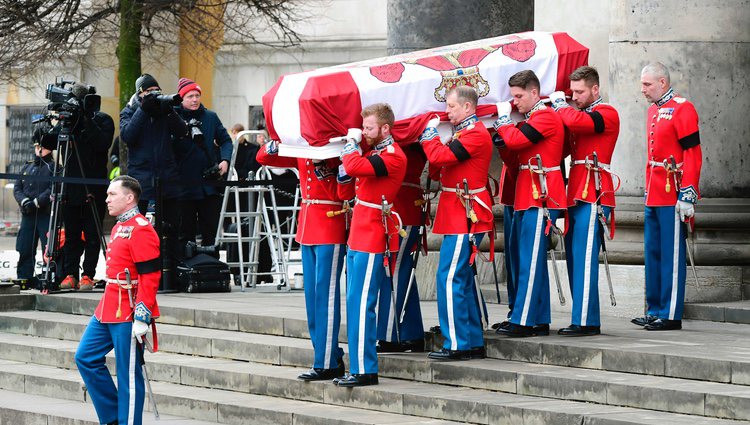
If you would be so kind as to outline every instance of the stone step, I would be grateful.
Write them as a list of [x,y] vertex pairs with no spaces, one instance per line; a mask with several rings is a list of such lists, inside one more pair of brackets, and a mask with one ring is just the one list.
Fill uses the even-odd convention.
[[[351,407],[325,405],[318,403],[238,392],[188,386],[153,380],[152,387],[160,414],[187,416],[200,421],[208,421],[226,424],[287,424],[292,425],[305,424],[328,425],[390,424],[411,425],[449,425],[458,423],[395,413],[390,413]],[[59,403],[63,400],[77,402],[81,411],[89,410],[93,415],[93,407],[80,406],[86,401],[86,394],[80,377],[76,371],[10,361],[0,361],[0,389],[53,399]],[[207,422],[185,421],[186,425],[208,424]],[[147,400],[144,406],[150,412],[150,404]],[[35,411],[25,407],[16,410]],[[8,422],[14,424],[21,424],[26,422]]]
[[[92,405],[87,403],[5,390],[0,390],[0,425],[100,425]],[[146,412],[143,416],[143,425],[150,425],[164,424],[169,425],[217,425],[217,422],[210,422],[181,418],[176,416],[159,414],[161,418],[157,421],[152,414]]]
[[0,294],[0,311],[9,311],[30,310],[34,308],[36,296],[28,293],[20,293],[18,294]]
[[750,300],[713,303],[696,303],[686,304],[684,310],[684,317],[697,320],[721,322],[728,322],[744,324],[750,324]]
[[[702,322],[685,322],[683,331],[658,333],[648,332],[621,319],[604,318],[604,335],[590,338],[569,338],[556,335],[522,339],[510,339],[497,336],[491,331],[485,332],[488,357],[499,359],[681,378],[746,385],[750,385],[750,325]],[[253,314],[236,311],[226,308],[222,311],[214,310],[210,301],[191,298],[179,298],[181,307],[174,307],[167,303],[162,307],[163,317],[158,320],[163,343],[182,344],[186,350],[193,345],[195,351],[179,351],[208,356],[214,346],[219,350],[236,344],[235,340],[244,340],[246,344],[267,344],[260,336],[245,337],[251,333],[298,338],[309,338],[303,308],[293,308],[284,301],[274,299],[273,309],[259,305]],[[77,339],[89,317],[39,312],[1,312],[0,331],[70,339]],[[52,296],[45,296],[48,306],[70,311],[74,302],[78,306],[75,310],[84,312],[81,307],[94,301],[81,297],[76,298]],[[188,332],[195,340],[174,336],[165,322],[186,325],[192,328],[178,332]],[[293,346],[292,354],[299,354],[296,349],[310,348],[309,341]],[[428,319],[430,304],[423,302],[423,313]],[[64,322],[78,326],[72,329],[61,327]],[[275,358],[276,352],[270,348],[269,359]],[[217,335],[222,335],[214,344],[210,342]],[[309,361],[309,357],[304,357],[298,362]],[[346,341],[345,335],[340,335],[340,341]],[[257,357],[249,360],[260,361]],[[346,327],[342,324],[342,334]]]
[[[566,367],[489,359],[466,362],[434,362],[417,353],[380,355],[381,376],[430,383],[516,394],[691,414],[746,419],[750,419],[750,388],[726,384],[594,370],[583,370]],[[231,369],[238,363],[209,357],[196,357],[192,351],[186,355],[161,352],[148,356],[152,379],[189,385],[206,386],[228,389],[245,388],[245,369],[238,374]],[[74,367],[73,358],[77,342],[10,334],[0,334],[0,343],[4,348],[0,357],[7,360],[26,361],[33,358],[35,363],[64,368]],[[305,367],[313,356],[310,348],[299,347],[300,340],[292,340],[292,347],[276,347],[276,353],[282,353],[269,363]],[[298,386],[299,382],[294,378],[302,369],[292,369],[289,376],[275,376],[276,369],[253,362],[256,378],[272,382],[283,382],[286,388]],[[238,345],[233,352],[223,350],[217,357],[252,359],[257,346]],[[258,356],[261,362],[269,360],[268,348],[262,348]],[[199,382],[185,381],[187,376],[202,376]],[[217,369],[217,365],[231,365],[229,370]],[[162,345],[162,350],[167,351],[173,347]],[[265,388],[263,383],[256,388]],[[110,358],[110,368],[114,369]]]
[[[739,421],[630,408],[499,393],[433,384],[425,384],[383,378],[380,385],[350,389],[339,388],[328,382],[302,382],[295,378],[300,369],[233,361],[223,361],[194,357],[181,366],[180,384],[154,381],[152,385],[160,413],[181,415],[197,419],[233,424],[246,423],[251,416],[255,424],[293,424],[446,424],[455,422],[486,424],[576,424],[623,425],[627,424],[724,425],[744,423]],[[0,387],[14,391],[80,401],[85,400],[81,380],[76,371],[10,361],[0,361]],[[209,363],[211,370],[201,370],[199,363]],[[149,356],[150,369],[158,355]],[[153,375],[159,374],[159,367],[153,367]]]

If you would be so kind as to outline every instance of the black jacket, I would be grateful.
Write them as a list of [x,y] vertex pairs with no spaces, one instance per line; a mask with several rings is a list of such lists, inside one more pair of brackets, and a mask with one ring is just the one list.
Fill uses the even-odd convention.
[[[225,161],[229,164],[232,152],[232,145],[231,138],[215,112],[207,109],[201,104],[198,110],[193,111],[185,109],[180,106],[174,108],[180,116],[186,122],[194,118],[201,122],[200,129],[204,136],[203,146],[201,147],[192,140],[189,135],[176,142],[175,151],[180,177],[185,182],[196,182],[202,179],[203,171],[215,164]],[[217,187],[208,185],[193,184],[182,186],[181,199],[188,200],[198,200],[218,193]]]
[[176,199],[180,193],[179,182],[179,175],[173,149],[173,140],[182,139],[187,132],[187,128],[183,120],[174,112],[153,118],[140,108],[141,98],[134,94],[130,101],[120,113],[120,138],[129,148],[127,169],[129,175],[138,180],[142,187],[142,200],[155,200],[156,196],[154,183],[157,177],[161,180],[164,199]]
[[[13,190],[14,196],[20,207],[23,200],[27,198],[33,202],[35,200],[39,207],[39,212],[45,213],[49,212],[51,188],[51,181],[33,180],[26,180],[20,179],[15,182]],[[54,165],[51,154],[41,158],[36,156],[34,160],[25,164],[21,170],[21,174],[30,176],[41,177],[48,177],[52,175]]]

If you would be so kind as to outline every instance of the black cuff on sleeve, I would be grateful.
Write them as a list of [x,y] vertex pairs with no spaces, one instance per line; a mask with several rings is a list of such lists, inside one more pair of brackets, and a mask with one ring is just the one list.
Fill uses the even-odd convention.
[[458,139],[453,139],[448,145],[449,148],[459,161],[464,161],[470,158],[470,154],[468,152]]
[[151,260],[140,262],[135,263],[136,269],[139,275],[142,274],[154,272],[161,270],[161,259],[162,258],[158,257]]
[[543,135],[533,127],[527,123],[524,123],[520,128],[521,133],[532,143],[536,144],[544,139]]
[[388,175],[388,171],[384,162],[382,158],[377,155],[373,155],[373,156],[366,157],[371,164],[374,170],[377,177],[383,177]]
[[700,144],[700,140],[699,131],[695,132],[682,138],[678,141],[684,150],[691,148]]
[[594,112],[589,112],[588,115],[592,118],[594,125],[594,129],[595,133],[603,133],[605,129],[605,124],[603,118],[599,112],[597,111],[592,111]]

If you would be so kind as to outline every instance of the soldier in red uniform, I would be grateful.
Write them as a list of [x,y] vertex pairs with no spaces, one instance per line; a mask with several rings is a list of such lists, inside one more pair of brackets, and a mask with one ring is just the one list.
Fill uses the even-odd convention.
[[[476,284],[472,266],[482,235],[493,230],[494,218],[491,208],[492,202],[487,186],[489,169],[493,148],[490,136],[482,122],[477,119],[476,110],[478,95],[473,87],[457,86],[446,95],[446,111],[455,131],[450,141],[442,142],[437,131],[438,118],[432,119],[419,139],[432,169],[438,170],[443,192],[440,197],[433,227],[434,234],[444,234],[436,280],[440,329],[445,339],[442,350],[429,353],[429,358],[440,360],[465,360],[485,357],[482,319],[484,314],[484,301]],[[476,216],[476,223],[467,217],[467,203]]]
[[516,184],[514,207],[514,231],[517,230],[517,254],[514,259],[518,265],[516,297],[512,314],[508,325],[497,329],[499,334],[515,337],[548,335],[550,322],[549,291],[546,256],[549,233],[554,222],[566,208],[565,188],[560,168],[565,134],[560,116],[542,103],[539,93],[540,84],[536,75],[530,69],[515,74],[509,79],[510,91],[518,111],[526,116],[526,121],[516,127],[510,118],[511,107],[510,102],[498,102],[498,119],[494,125],[505,147],[516,152],[520,166]]
[[[387,294],[382,296],[380,302],[391,302],[392,253],[398,252],[398,239],[400,220],[392,207],[406,172],[406,156],[390,134],[394,121],[394,114],[389,105],[380,103],[368,106],[362,112],[364,130],[350,129],[347,142],[341,156],[345,175],[353,178],[357,200],[352,213],[351,232],[348,240],[346,305],[347,309],[347,329],[350,363],[350,375],[333,380],[339,386],[349,387],[378,384],[378,364],[376,348],[376,306],[380,292]],[[365,137],[364,151],[360,144],[361,135]]]
[[[396,293],[396,307],[394,311],[389,297],[390,292],[386,291],[381,292],[378,315],[378,352],[424,352],[424,333],[416,276],[409,286],[414,262],[414,251],[417,247],[417,240],[421,237],[420,230],[425,224],[427,211],[422,212],[423,190],[421,184],[421,176],[426,164],[426,157],[419,143],[413,143],[403,148],[407,161],[406,175],[394,202],[394,210],[398,212],[407,235],[399,238],[399,248],[394,263],[393,282]],[[404,311],[403,322],[399,322],[402,309]]]
[[684,303],[686,271],[686,225],[691,225],[695,204],[699,198],[699,183],[702,160],[697,112],[692,103],[676,95],[671,85],[668,69],[659,62],[645,66],[641,73],[641,91],[651,104],[647,116],[647,151],[644,229],[647,309],[645,317],[633,319],[632,322],[649,330],[680,330]]
[[[144,400],[144,384],[141,366],[145,336],[153,320],[159,316],[156,294],[159,285],[161,270],[159,239],[151,224],[138,210],[141,188],[137,180],[129,176],[121,176],[114,179],[108,188],[106,202],[109,214],[118,218],[112,230],[107,252],[106,265],[107,284],[103,295],[83,335],[75,355],[75,360],[101,423],[108,424],[141,424]],[[105,363],[105,355],[113,349],[115,353],[118,384],[116,388]]]
[[277,141],[270,141],[256,153],[258,164],[299,169],[302,199],[299,213],[296,240],[301,245],[304,286],[308,328],[314,351],[313,368],[297,377],[304,381],[330,380],[344,375],[343,351],[338,340],[341,316],[340,293],[340,279],[344,263],[346,235],[346,214],[332,214],[342,209],[343,201],[338,195],[337,172],[340,162],[338,158],[321,160],[278,156]]
[[615,206],[614,188],[610,170],[611,160],[619,132],[619,116],[615,108],[603,102],[599,94],[599,75],[593,67],[584,66],[575,70],[570,76],[573,100],[578,110],[569,106],[563,92],[555,92],[550,97],[553,107],[571,133],[569,147],[571,158],[571,170],[567,189],[568,227],[565,238],[567,266],[573,301],[571,326],[558,330],[560,335],[583,336],[600,334],[600,314],[598,290],[599,251],[604,239],[604,227],[600,220],[607,220]]

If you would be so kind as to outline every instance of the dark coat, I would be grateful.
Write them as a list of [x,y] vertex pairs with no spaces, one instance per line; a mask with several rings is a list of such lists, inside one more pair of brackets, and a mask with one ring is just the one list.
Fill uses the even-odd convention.
[[176,199],[179,194],[179,175],[173,149],[174,141],[184,137],[187,131],[185,123],[175,112],[155,117],[150,116],[140,108],[141,99],[136,94],[120,113],[120,137],[122,142],[126,143],[129,150],[127,174],[138,180],[142,187],[142,200],[156,200],[155,181],[158,177],[162,183],[162,195],[164,199]]
[[[51,188],[51,181],[35,180],[24,180],[20,179],[15,182],[13,190],[16,200],[20,206],[22,202],[26,197],[33,202],[35,198],[39,206],[39,212],[45,213],[49,212]],[[34,160],[25,164],[21,170],[20,174],[25,175],[39,177],[48,177],[52,175],[54,163],[51,154],[43,158],[36,156]]]
[[[188,182],[201,180],[205,170],[222,161],[230,162],[233,148],[231,138],[215,112],[207,109],[202,105],[195,111],[187,110],[178,105],[175,109],[181,118],[186,122],[194,118],[201,122],[200,129],[204,136],[203,147],[196,144],[188,135],[175,143],[175,152],[181,180]],[[186,200],[199,200],[218,193],[217,187],[204,184],[182,186],[181,199]]]

